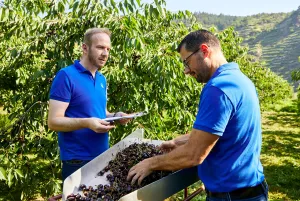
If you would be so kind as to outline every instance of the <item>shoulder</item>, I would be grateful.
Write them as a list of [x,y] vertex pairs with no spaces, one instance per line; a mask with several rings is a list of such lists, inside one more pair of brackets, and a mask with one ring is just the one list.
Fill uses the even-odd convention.
[[215,87],[219,89],[225,93],[226,94],[227,94],[242,92],[246,86],[247,89],[247,86],[251,85],[251,82],[248,77],[246,77],[239,69],[236,69],[232,70],[227,70],[222,72],[211,80],[210,85]]
[[255,94],[252,92],[255,92],[255,87],[251,80],[246,76],[239,70],[234,70],[230,71],[225,71],[221,73],[211,81],[209,86],[208,87],[207,92],[211,93],[211,91],[215,92],[216,88],[224,93],[233,104],[235,106],[237,106],[240,102],[240,101],[249,96],[249,94]]
[[74,65],[70,65],[70,66],[65,67],[59,70],[56,75],[55,77],[59,77],[60,79],[65,78],[71,79],[75,77],[78,77],[78,73],[79,75],[78,71]]
[[200,101],[204,100],[207,104],[211,104],[211,103],[216,101],[217,100],[222,100],[224,101],[226,99],[230,100],[230,97],[228,97],[228,94],[222,90],[223,89],[219,87],[214,85],[209,85],[205,86],[201,94],[201,96]]
[[68,74],[76,72],[76,68],[73,64],[71,65],[70,65],[59,70],[59,72],[64,72],[62,73]]

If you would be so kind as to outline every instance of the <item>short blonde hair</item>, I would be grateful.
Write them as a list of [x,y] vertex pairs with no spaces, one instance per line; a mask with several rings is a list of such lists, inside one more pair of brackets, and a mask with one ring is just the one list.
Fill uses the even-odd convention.
[[107,28],[91,28],[87,30],[84,35],[83,42],[84,43],[89,46],[90,46],[92,42],[91,39],[94,34],[100,33],[104,33],[108,35],[110,37],[111,37],[111,33],[109,29]]

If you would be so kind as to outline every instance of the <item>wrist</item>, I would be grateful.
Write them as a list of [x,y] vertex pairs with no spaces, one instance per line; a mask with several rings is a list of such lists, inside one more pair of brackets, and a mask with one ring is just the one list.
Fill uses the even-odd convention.
[[179,142],[181,141],[174,139],[170,141],[172,142],[171,143],[175,145],[176,146],[177,146],[181,143]]
[[148,160],[149,168],[152,172],[153,171],[156,169],[156,165],[157,157],[153,157],[151,158],[145,159]]
[[173,142],[176,147],[180,146],[186,143],[187,142],[186,139],[176,139],[178,140],[174,139]]
[[78,122],[80,126],[80,127],[85,128],[89,128],[89,118],[83,118],[78,120],[80,121]]

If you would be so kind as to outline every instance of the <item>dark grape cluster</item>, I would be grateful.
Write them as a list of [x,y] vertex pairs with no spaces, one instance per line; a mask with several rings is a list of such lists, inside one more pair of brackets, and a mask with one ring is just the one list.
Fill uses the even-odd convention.
[[84,196],[76,195],[72,194],[67,197],[67,200],[82,201],[114,201],[118,200],[123,196],[155,181],[172,173],[168,171],[155,171],[147,177],[142,181],[141,185],[136,184],[131,185],[130,181],[126,180],[129,171],[131,167],[132,167],[141,161],[147,158],[162,154],[162,153],[155,145],[146,143],[134,143],[120,152],[117,153],[115,159],[110,161],[108,165],[102,170],[97,173],[98,176],[102,176],[109,171],[113,174],[107,174],[106,177],[110,184],[108,185],[104,185],[100,184],[94,188],[91,186],[88,187],[82,183],[79,188],[79,191],[83,191]]

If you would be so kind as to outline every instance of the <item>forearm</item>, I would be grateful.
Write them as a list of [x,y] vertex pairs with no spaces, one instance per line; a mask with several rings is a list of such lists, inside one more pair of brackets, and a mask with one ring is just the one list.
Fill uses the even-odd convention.
[[76,118],[60,117],[56,117],[48,121],[48,125],[51,130],[64,132],[68,132],[81,129],[84,128],[88,128],[88,118]]
[[[218,140],[219,136],[206,132],[199,130],[193,129],[190,135],[188,135],[189,140],[183,145],[176,148],[172,151],[166,154],[157,156],[149,159],[150,169],[153,170],[177,170],[192,167],[201,164],[205,159],[208,155]],[[183,139],[185,138],[180,138]]]
[[174,143],[178,146],[180,146],[184,144],[189,140],[190,134],[184,134],[186,135],[182,135],[174,139]]
[[180,146],[172,151],[166,154],[157,156],[152,158],[149,158],[151,166],[151,170],[167,170],[172,171],[186,168],[191,167],[197,165],[197,161],[194,160],[195,158],[190,150],[186,148],[187,144],[187,143],[184,145]]

